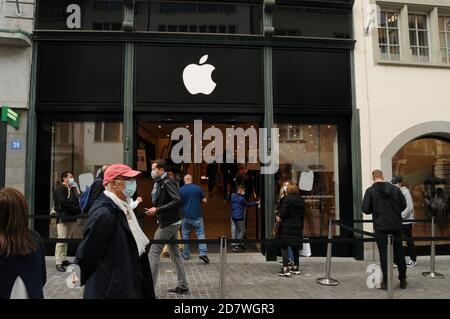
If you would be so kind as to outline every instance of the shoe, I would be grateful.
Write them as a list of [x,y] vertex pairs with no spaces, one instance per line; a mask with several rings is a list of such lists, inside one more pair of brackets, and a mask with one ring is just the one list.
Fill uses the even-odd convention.
[[400,288],[402,289],[406,289],[407,285],[407,281],[405,280],[401,281],[400,282]]
[[66,272],[66,268],[61,264],[57,265],[56,266],[56,270],[60,272]]
[[210,261],[207,255],[202,255],[204,256],[199,256],[199,260],[200,258],[205,264],[209,264]]
[[410,260],[406,265],[407,267],[412,268],[416,266],[417,262],[412,260]]
[[61,263],[63,264],[61,265],[66,267],[72,264],[70,261],[66,260],[65,260]]
[[292,274],[299,275],[301,274],[301,272],[298,266],[292,266],[294,267],[289,267],[289,270]]
[[240,247],[238,246],[233,246],[232,249],[234,252],[241,252],[242,251]]
[[284,268],[283,266],[279,272],[278,271],[278,276],[283,277],[289,277],[291,276],[291,272],[288,270],[290,269],[284,270]]
[[288,265],[288,267],[294,267],[294,263],[293,262],[289,262]]
[[170,294],[187,294],[189,293],[189,289],[187,288],[175,287],[177,288],[170,289],[166,291]]

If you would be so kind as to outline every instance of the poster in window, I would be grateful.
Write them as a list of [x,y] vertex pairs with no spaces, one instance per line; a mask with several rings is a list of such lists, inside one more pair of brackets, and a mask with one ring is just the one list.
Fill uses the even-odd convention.
[[144,149],[138,149],[137,152],[137,157],[138,159],[137,164],[137,168],[139,171],[146,172],[147,170],[147,164],[146,157],[146,153]]

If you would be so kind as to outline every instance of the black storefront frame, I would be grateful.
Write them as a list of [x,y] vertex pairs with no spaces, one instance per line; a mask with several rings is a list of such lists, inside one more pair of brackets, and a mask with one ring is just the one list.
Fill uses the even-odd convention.
[[[233,46],[244,47],[279,48],[302,49],[312,50],[343,51],[348,52],[349,60],[356,41],[347,39],[298,38],[232,35],[220,35],[174,34],[151,32],[102,32],[80,31],[35,31],[33,37],[36,45],[42,42],[52,42],[56,41],[61,43],[65,42],[80,43],[121,43],[125,46],[131,44],[134,48],[135,44],[144,43],[155,45],[184,45]],[[293,116],[302,114],[311,116],[316,113],[312,110],[294,111],[290,109],[283,110],[283,107],[275,106],[273,115],[276,117],[279,111],[283,111],[291,120]],[[352,5],[347,1],[323,1],[324,6],[332,7],[336,6],[351,10]],[[79,118],[88,118],[92,123],[93,119],[91,116],[98,110],[93,106],[85,105],[83,109],[85,113]],[[44,111],[45,106],[38,113],[38,121],[48,116],[52,117],[50,107]],[[74,121],[76,113],[69,111],[56,115],[66,117],[67,121]],[[313,1],[302,1],[294,4],[312,5]],[[36,78],[36,82],[32,85],[34,92],[39,85]],[[352,111],[343,112],[351,117]],[[35,50],[33,54],[39,57],[38,50]],[[261,109],[263,117],[264,115],[264,104]],[[240,113],[246,113],[246,110],[239,109]],[[125,116],[122,112],[118,117]],[[126,102],[124,102],[124,112],[126,112],[125,107]],[[38,171],[36,174],[36,180],[38,180]],[[62,107],[58,111],[65,111]],[[351,252],[345,256],[352,256]],[[344,113],[336,114],[337,117]],[[126,119],[123,126],[127,125]],[[156,107],[154,111],[160,111]],[[145,110],[151,112],[150,108]],[[38,198],[37,193],[34,199]],[[37,68],[34,64],[32,68]],[[38,49],[38,45],[34,46]],[[255,110],[247,110],[251,112]],[[100,115],[104,119],[104,115]],[[346,120],[350,123],[349,119]],[[134,157],[134,147],[133,152]]]

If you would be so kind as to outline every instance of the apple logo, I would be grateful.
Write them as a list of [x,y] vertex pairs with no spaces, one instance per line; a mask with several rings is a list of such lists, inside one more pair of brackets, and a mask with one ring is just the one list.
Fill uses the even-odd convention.
[[208,55],[204,55],[199,61],[199,65],[195,64],[191,64],[186,66],[183,72],[183,81],[186,88],[190,94],[195,95],[201,93],[207,95],[211,94],[214,90],[217,84],[212,80],[211,75],[215,68],[212,64],[203,64],[208,60]]

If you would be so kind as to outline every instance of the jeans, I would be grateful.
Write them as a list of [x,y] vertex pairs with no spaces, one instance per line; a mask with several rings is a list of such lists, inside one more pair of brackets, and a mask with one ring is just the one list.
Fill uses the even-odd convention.
[[[168,244],[169,254],[176,267],[177,272],[178,276],[178,287],[183,288],[188,288],[188,284],[185,269],[182,260],[181,254],[179,250],[178,245],[174,244]],[[155,288],[156,286],[159,272],[160,256],[162,251],[164,247],[164,244],[152,244],[149,253],[150,265]],[[159,227],[156,231],[154,236],[154,240],[178,240],[178,232],[180,225],[170,225],[163,228]]]
[[[231,219],[231,233],[232,239],[244,239],[246,230],[245,225],[245,219],[243,220],[236,220]],[[244,247],[244,244],[242,243],[234,243],[230,244],[233,246],[237,246]]]
[[[198,239],[205,239],[205,235],[204,228],[203,218],[199,218],[197,219],[183,219],[182,226],[182,236],[183,240],[188,240],[192,230],[195,230]],[[204,244],[199,244],[199,251],[201,257],[207,255],[207,245],[203,243]],[[189,244],[184,245],[183,255],[187,258],[190,254],[190,249]]]
[[291,246],[290,245],[287,249],[288,257],[289,261],[294,262],[294,254],[293,250]]

